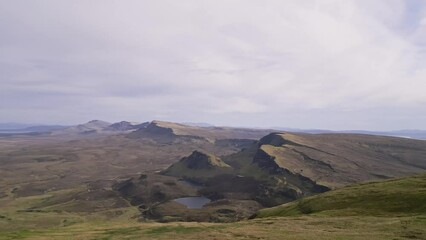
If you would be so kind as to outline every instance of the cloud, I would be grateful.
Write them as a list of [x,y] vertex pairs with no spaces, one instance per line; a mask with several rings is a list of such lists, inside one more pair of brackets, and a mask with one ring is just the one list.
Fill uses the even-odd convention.
[[[0,28],[2,35],[0,42],[0,113],[3,121],[29,121],[28,114],[37,122],[74,123],[97,118],[113,121],[125,119],[142,121],[157,118],[175,121],[199,121],[227,125],[308,127],[381,129],[386,121],[386,128],[424,128],[423,121],[401,121],[400,115],[424,117],[426,97],[422,89],[426,89],[425,50],[426,29],[424,25],[426,4],[421,1],[384,0],[380,1],[355,0],[351,1],[326,0],[322,1],[235,0],[227,1],[138,1],[134,0],[118,1],[55,1],[51,0],[33,1],[16,0],[0,3]],[[371,109],[382,109],[386,114]],[[300,121],[301,115],[310,116]]]

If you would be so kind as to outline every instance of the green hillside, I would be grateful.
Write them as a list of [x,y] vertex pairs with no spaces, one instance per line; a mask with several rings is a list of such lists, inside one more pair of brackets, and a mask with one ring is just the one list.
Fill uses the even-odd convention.
[[370,216],[388,216],[405,215],[426,214],[426,174],[416,176],[387,181],[353,185],[300,200],[275,207],[261,210],[255,216],[259,218],[281,216],[294,216],[306,214],[313,214],[331,216],[353,216],[357,215]]
[[[304,239],[326,240],[335,239],[350,239],[354,240],[375,239],[381,240],[394,239],[426,239],[426,174],[418,176],[382,182],[357,185],[336,190],[277,207],[260,211],[256,219],[230,223],[183,222],[159,223],[148,221],[137,221],[138,210],[134,207],[123,208],[113,211],[94,213],[90,214],[52,211],[21,211],[0,209],[0,239],[53,239],[170,239]],[[25,197],[19,202],[13,202],[17,209],[21,209],[32,201],[35,201],[34,197]]]

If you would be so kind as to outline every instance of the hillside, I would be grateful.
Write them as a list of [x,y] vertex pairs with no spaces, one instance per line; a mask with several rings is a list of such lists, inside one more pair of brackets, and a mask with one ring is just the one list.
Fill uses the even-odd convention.
[[58,130],[55,130],[50,134],[55,135],[63,135],[63,136],[80,134],[81,135],[90,135],[102,132],[106,128],[111,125],[111,123],[99,120],[91,120],[89,122],[72,126]]
[[[169,239],[177,238],[196,239],[247,239],[257,237],[268,239],[277,239],[284,235],[297,239],[306,236],[306,231],[312,231],[311,239],[327,239],[331,236],[342,239],[389,239],[410,236],[423,237],[421,229],[425,223],[421,216],[388,217],[366,216],[348,216],[304,215],[288,218],[266,218],[243,221],[262,208],[273,206],[321,193],[330,189],[367,181],[388,179],[397,176],[407,176],[424,171],[426,142],[408,139],[354,134],[310,134],[266,133],[257,139],[249,137],[253,134],[262,134],[263,130],[187,127],[183,125],[154,121],[130,133],[128,122],[118,123],[115,131],[105,130],[112,124],[81,124],[96,130],[87,135],[78,131],[63,134],[23,135],[0,136],[0,239],[30,238],[53,239],[94,239],[98,238]],[[204,197],[212,201],[199,209],[190,209],[174,200],[189,197]],[[151,220],[166,222],[181,221],[202,221],[205,223],[172,223],[158,225]],[[159,173],[169,168],[173,175],[166,176]],[[242,221],[234,224],[214,224],[205,222],[231,222]],[[189,181],[187,176],[196,176],[195,182]],[[401,225],[402,220],[411,222]]]
[[[33,135],[14,135],[0,136],[0,176],[0,197],[13,201],[22,197],[40,196],[48,192],[54,192],[63,190],[70,191],[69,196],[60,197],[56,203],[71,201],[73,197],[81,198],[73,194],[86,195],[87,185],[101,181],[104,188],[111,188],[112,180],[142,173],[163,170],[180,159],[191,154],[195,150],[207,152],[217,156],[227,155],[238,152],[243,148],[252,144],[256,140],[244,139],[237,139],[239,135],[230,135],[231,139],[224,139],[213,142],[204,140],[196,141],[178,141],[173,144],[164,144],[154,140],[162,137],[162,132],[152,132],[150,136],[135,139],[127,137],[128,131],[109,131],[103,130],[113,125],[100,121],[91,121],[91,122],[56,131],[51,134]],[[104,201],[102,189],[95,188],[90,194],[97,197],[83,203],[89,205]],[[9,208],[9,200],[0,204],[1,208]],[[127,122],[115,125],[118,129],[128,126]],[[150,123],[151,127],[156,125]],[[96,195],[95,191],[101,193]]]
[[135,130],[146,127],[149,123],[148,122],[142,123],[134,123],[126,121],[120,121],[122,122],[117,122],[110,125],[105,128],[104,129],[104,130],[109,131],[128,131]]
[[411,174],[420,173],[426,170],[426,141],[391,137],[354,134],[318,134],[272,133],[260,139],[257,145],[251,148],[224,158],[233,167],[239,166],[242,175],[255,175],[260,176],[259,168],[271,174],[282,175],[282,173],[295,176],[302,176],[314,182],[327,187],[333,188],[361,182],[407,176]]
[[[373,239],[377,240],[398,239],[426,239],[426,231],[424,227],[426,223],[426,174],[418,176],[366,184],[361,184],[336,190],[274,208],[259,211],[255,219],[231,223],[206,223],[192,222],[160,223],[136,221],[137,209],[130,207],[124,207],[111,211],[93,213],[88,217],[84,217],[83,213],[75,214],[50,211],[33,211],[19,212],[12,214],[0,209],[0,239],[131,239],[252,239],[313,239],[317,240],[344,239],[354,240]],[[24,201],[19,201],[14,206],[29,204]],[[10,226],[11,222],[19,222],[19,225]],[[39,223],[37,218],[45,220]]]
[[426,214],[426,174],[416,176],[373,183],[359,184],[331,191],[275,207],[261,210],[255,216],[259,218],[285,216],[293,216],[307,214],[318,214],[326,216],[352,216],[356,215],[369,216],[389,216]]
[[[215,218],[214,221],[228,221],[235,218],[239,213],[232,207],[235,201],[251,201],[250,210],[244,213],[252,211],[255,202],[263,207],[270,207],[322,193],[332,189],[352,184],[403,176],[424,172],[425,164],[424,156],[426,152],[426,146],[424,141],[390,137],[384,137],[354,134],[304,134],[272,133],[261,138],[258,142],[247,147],[236,153],[219,157],[197,151],[173,164],[160,173],[175,177],[179,180],[185,179],[198,183],[197,196],[204,196],[221,206],[221,211],[233,213],[219,219]],[[163,209],[176,208],[170,205],[171,197],[164,200],[153,208],[160,209],[155,217],[165,222],[168,217],[189,219],[187,211],[178,217],[177,211],[159,211]],[[176,136],[172,128],[166,128],[153,124],[151,134],[157,134],[161,136]],[[208,205],[203,209],[213,216],[215,209],[210,209]],[[134,192],[131,197],[136,197],[140,193]],[[138,182],[134,182],[135,186],[142,185]],[[203,221],[209,218],[196,218]],[[166,191],[162,195],[169,195]]]
[[202,152],[198,151],[194,151],[188,156],[183,158],[176,163],[172,164],[172,165],[162,172],[162,174],[172,176],[185,178],[190,179],[203,179],[214,176],[214,175],[230,173],[232,171],[231,167],[216,156]]
[[160,134],[162,135],[163,139],[167,138],[173,140],[177,138],[194,138],[203,139],[211,142],[215,142],[216,140],[233,139],[252,139],[256,140],[271,132],[271,130],[259,129],[236,128],[224,127],[206,127],[192,126],[175,123],[154,120],[146,128],[138,130],[130,134],[129,133],[129,137],[134,139],[143,138],[147,138]]

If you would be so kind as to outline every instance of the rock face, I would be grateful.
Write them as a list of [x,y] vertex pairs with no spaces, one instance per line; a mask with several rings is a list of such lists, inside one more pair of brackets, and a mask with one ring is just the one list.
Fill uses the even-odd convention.
[[280,133],[272,133],[262,137],[259,141],[259,146],[264,145],[281,146],[290,142],[291,141],[287,140],[280,135]]
[[266,170],[269,172],[279,174],[280,172],[281,174],[283,170],[275,161],[275,159],[276,157],[270,155],[266,152],[263,149],[259,148],[253,158],[253,163],[260,167],[261,169]]
[[194,151],[190,156],[184,158],[179,162],[182,164],[186,165],[188,169],[206,169],[221,168],[226,167],[224,168],[229,168],[230,166],[215,156],[198,151]]
[[229,173],[233,170],[229,165],[224,162],[219,158],[213,155],[205,153],[198,151],[193,151],[192,154],[187,157],[182,158],[180,161],[172,165],[163,172],[164,175],[186,178],[195,180],[213,176],[216,175]]

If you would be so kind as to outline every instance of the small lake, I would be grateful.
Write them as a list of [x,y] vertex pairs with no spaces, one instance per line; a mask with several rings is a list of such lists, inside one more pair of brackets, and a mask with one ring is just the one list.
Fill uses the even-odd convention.
[[189,209],[199,209],[203,207],[206,204],[210,202],[211,202],[211,200],[205,197],[201,196],[197,197],[187,197],[174,199],[173,201],[177,202],[184,205]]

